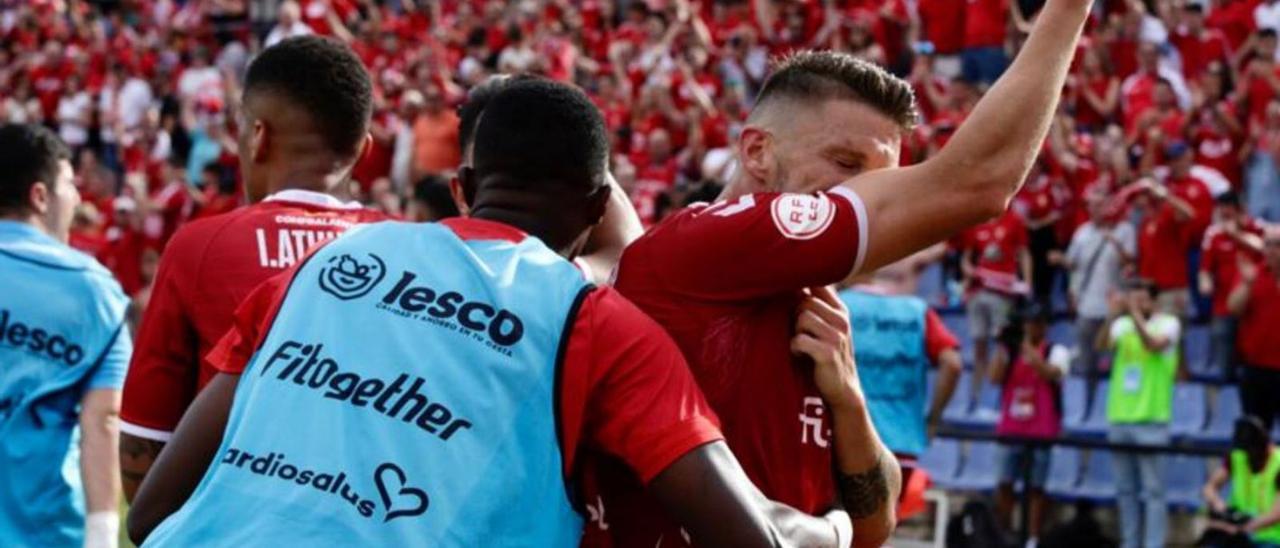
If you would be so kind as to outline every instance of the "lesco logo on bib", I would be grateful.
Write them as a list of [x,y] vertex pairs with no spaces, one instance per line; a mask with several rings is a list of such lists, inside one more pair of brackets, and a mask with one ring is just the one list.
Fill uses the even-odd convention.
[[385,277],[386,271],[384,262],[376,255],[368,252],[364,261],[347,254],[331,257],[326,265],[320,269],[319,284],[322,290],[342,300],[352,300],[366,295]]
[[791,239],[806,240],[816,237],[824,232],[833,222],[837,210],[827,195],[789,194],[781,194],[775,198],[771,206],[773,221],[783,236]]

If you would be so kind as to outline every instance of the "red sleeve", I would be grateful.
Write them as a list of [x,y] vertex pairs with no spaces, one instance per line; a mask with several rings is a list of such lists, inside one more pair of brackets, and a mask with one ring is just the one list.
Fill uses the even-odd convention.
[[925,349],[930,361],[937,365],[940,354],[946,350],[959,348],[960,344],[956,336],[952,333],[934,310],[927,308],[925,319]]
[[645,247],[650,255],[640,260],[652,262],[660,272],[657,277],[669,290],[697,298],[724,300],[750,299],[805,287],[831,284],[846,278],[861,265],[866,246],[866,214],[861,199],[849,189],[838,188],[830,193],[802,194],[757,193],[681,214],[653,231]]
[[243,372],[249,361],[265,337],[283,301],[296,267],[271,277],[257,286],[236,309],[231,327],[205,357],[210,366],[220,372],[237,375]]
[[603,287],[585,298],[573,326],[561,371],[560,400],[562,444],[566,472],[573,470],[574,456],[580,447],[587,446],[620,458],[646,483],[680,457],[701,445],[722,439],[717,419],[703,396],[676,345],[658,325],[613,289]]
[[150,300],[139,329],[124,387],[121,410],[122,431],[131,435],[166,442],[196,394],[199,372],[198,339],[194,325],[184,306],[186,290],[182,284],[192,279],[204,247],[200,242],[192,241],[190,232],[179,232],[171,241],[160,261]]

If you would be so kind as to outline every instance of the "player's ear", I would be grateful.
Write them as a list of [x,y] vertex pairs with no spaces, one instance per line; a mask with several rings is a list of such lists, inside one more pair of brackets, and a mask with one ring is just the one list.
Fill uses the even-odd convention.
[[473,168],[469,166],[463,166],[458,171],[450,180],[449,186],[451,195],[456,206],[461,216],[468,217],[471,203],[474,198],[475,190],[475,173]]
[[742,130],[738,145],[738,154],[742,169],[751,182],[759,186],[763,186],[774,180],[776,167],[773,137],[767,130],[757,126],[747,125]]
[[371,133],[366,132],[364,137],[359,146],[360,147],[357,155],[355,156],[356,160],[354,163],[357,164],[364,160],[372,151],[373,143],[373,138]]
[[267,161],[269,155],[267,151],[270,143],[272,130],[263,119],[256,119],[252,122],[253,126],[251,132],[249,144],[249,157],[253,163],[262,163]]
[[49,210],[52,191],[49,185],[42,181],[37,181],[30,187],[28,198],[28,206],[36,213],[43,217]]
[[587,196],[587,206],[584,211],[587,216],[585,220],[590,226],[596,226],[602,221],[605,214],[611,197],[612,188],[608,183],[600,186]]

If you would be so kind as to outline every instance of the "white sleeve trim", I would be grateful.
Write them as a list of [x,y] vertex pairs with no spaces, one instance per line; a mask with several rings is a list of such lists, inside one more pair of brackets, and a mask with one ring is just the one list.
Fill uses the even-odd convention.
[[172,439],[173,432],[149,428],[137,425],[121,420],[120,423],[120,429],[121,433],[128,434],[137,437],[167,443]]
[[866,207],[860,196],[850,188],[843,186],[838,186],[827,192],[835,196],[839,196],[847,200],[853,208],[857,224],[858,234],[858,244],[854,265],[850,275],[856,274],[861,271],[865,258],[868,242],[868,224]]

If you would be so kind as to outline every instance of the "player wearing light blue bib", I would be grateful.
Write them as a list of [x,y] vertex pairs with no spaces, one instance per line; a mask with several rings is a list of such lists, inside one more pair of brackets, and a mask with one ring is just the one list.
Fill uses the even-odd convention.
[[[873,424],[888,448],[901,457],[914,457],[923,453],[927,444],[927,426],[937,424],[954,388],[962,368],[956,340],[921,298],[909,295],[893,295],[876,285],[860,285],[840,291],[839,296],[849,310],[855,356]],[[926,401],[926,373],[935,364],[939,365],[939,390],[935,390],[932,401]]]
[[33,126],[9,125],[0,127],[0,276],[5,288],[0,294],[0,546],[115,546],[117,529],[118,469],[114,420],[131,347],[124,316],[129,301],[109,272],[95,260],[65,245],[73,209],[79,200],[65,146],[48,130]]
[[[535,239],[464,241],[444,225],[382,223],[361,228],[320,250],[296,273],[268,335],[241,375],[227,431],[215,463],[187,505],[152,534],[150,544],[184,546],[218,535],[233,545],[239,539],[263,543],[322,542],[334,537],[355,545],[373,545],[386,538],[414,539],[426,545],[482,545],[489,539],[524,539],[532,545],[573,545],[583,525],[566,492],[555,419],[559,349],[588,286],[578,270]],[[265,528],[246,527],[259,515],[313,515],[312,526]],[[243,420],[247,416],[280,417],[278,421]],[[199,510],[216,504],[216,513]]]

